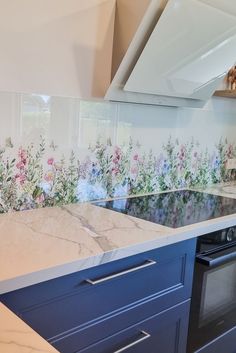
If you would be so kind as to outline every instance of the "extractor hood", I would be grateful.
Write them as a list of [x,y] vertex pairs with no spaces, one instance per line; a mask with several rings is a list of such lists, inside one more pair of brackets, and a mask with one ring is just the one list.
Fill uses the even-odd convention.
[[[146,1],[146,10],[127,49],[118,66],[117,59],[113,54],[113,60],[117,62],[113,67],[118,68],[114,75],[110,86],[104,99],[117,101],[175,106],[202,107],[215,91],[232,65],[234,65],[236,58],[236,0],[151,0],[147,5],[147,0],[139,0],[139,2]],[[119,44],[116,37],[114,41],[114,50]],[[119,6],[119,0],[116,1]]]

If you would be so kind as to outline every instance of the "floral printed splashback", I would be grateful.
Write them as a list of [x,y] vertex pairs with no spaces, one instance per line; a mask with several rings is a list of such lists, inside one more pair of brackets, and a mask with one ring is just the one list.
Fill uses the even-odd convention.
[[[213,136],[203,146],[201,133],[197,137],[193,121],[193,130],[183,129],[185,136],[176,133],[178,121],[172,121],[177,125],[167,128],[157,115],[155,123],[152,116],[145,126],[140,120],[131,120],[136,108],[128,107],[129,115],[122,118],[120,106],[116,104],[80,102],[74,99],[53,98],[44,96],[3,94],[0,98],[0,113],[5,109],[9,113],[9,117],[1,118],[1,124],[7,125],[1,133],[0,148],[0,213],[12,210],[20,210],[100,199],[160,191],[199,185],[205,185],[235,179],[234,172],[225,169],[228,158],[236,157],[236,144],[232,136],[232,124],[229,128],[229,136],[225,134]],[[150,136],[144,128],[152,123],[156,133],[156,140],[149,141]],[[142,108],[143,114],[166,113],[166,111],[158,107],[155,111]],[[170,115],[178,110],[170,110]],[[166,129],[163,134],[163,124]],[[18,126],[18,132],[14,126]]]

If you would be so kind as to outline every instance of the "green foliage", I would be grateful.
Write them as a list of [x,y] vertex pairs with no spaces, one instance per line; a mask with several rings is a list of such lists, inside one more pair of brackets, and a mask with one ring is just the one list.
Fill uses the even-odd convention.
[[69,157],[62,156],[58,159],[53,156],[55,148],[50,153],[42,136],[40,142],[36,147],[33,142],[25,148],[21,147],[16,151],[12,150],[13,146],[10,137],[7,146],[0,148],[0,212],[66,204],[80,201],[131,194],[141,194],[199,185],[199,186],[231,180],[235,178],[235,172],[226,170],[226,165],[228,158],[236,157],[236,146],[226,140],[220,140],[213,151],[203,150],[197,141],[193,139],[184,143],[174,140],[170,137],[164,145],[160,154],[155,155],[152,150],[145,152],[138,142],[134,143],[132,139],[126,145],[113,146],[110,139],[104,144],[99,139],[95,145],[89,148],[89,154],[82,161],[72,150]]

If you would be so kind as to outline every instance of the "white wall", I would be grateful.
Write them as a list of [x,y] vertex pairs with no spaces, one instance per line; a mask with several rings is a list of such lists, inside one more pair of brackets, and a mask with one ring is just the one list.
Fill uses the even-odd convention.
[[0,0],[0,46],[1,50],[0,59],[0,91],[14,91],[40,93],[52,95],[59,95],[82,97],[103,97],[110,81],[115,7],[115,0],[4,0]]

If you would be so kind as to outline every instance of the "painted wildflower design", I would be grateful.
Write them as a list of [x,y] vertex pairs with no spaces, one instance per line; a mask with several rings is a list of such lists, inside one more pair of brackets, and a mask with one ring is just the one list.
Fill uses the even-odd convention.
[[[47,147],[43,137],[38,145],[32,143],[27,147],[20,146],[15,154],[11,137],[0,151],[0,214],[12,210],[20,210],[65,204],[98,199],[167,190],[171,189],[229,181],[235,178],[234,172],[226,169],[226,164],[228,159],[236,156],[236,145],[222,139],[216,144],[214,151],[210,153],[207,149],[203,151],[198,142],[193,139],[185,143],[171,138],[164,145],[159,155],[155,155],[152,150],[148,152],[143,150],[139,143],[130,139],[129,143],[119,146],[112,145],[110,138],[105,144],[98,140],[94,146],[90,146],[87,157],[82,160],[72,150],[69,159],[62,156],[58,160],[58,147],[51,144]],[[14,152],[8,154],[9,149]]]

